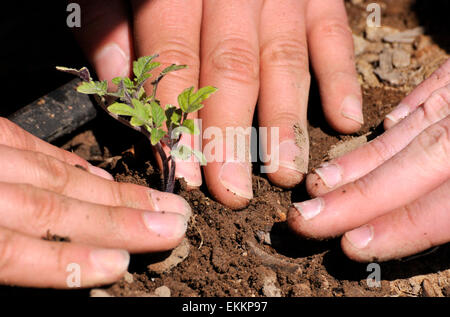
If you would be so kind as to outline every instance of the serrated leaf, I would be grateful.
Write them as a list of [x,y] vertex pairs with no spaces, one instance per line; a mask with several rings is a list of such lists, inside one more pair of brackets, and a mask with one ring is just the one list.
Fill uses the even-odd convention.
[[152,62],[152,60],[159,56],[156,54],[152,56],[145,56],[138,58],[138,60],[133,62],[133,72],[135,76],[138,83],[140,83],[145,80],[150,76],[148,72],[157,67],[160,66],[160,62]]
[[136,127],[137,127],[141,126],[145,124],[145,122],[138,118],[139,117],[133,116],[130,121],[130,124]]
[[167,73],[175,71],[189,67],[186,65],[180,65],[172,64],[164,69],[161,73],[162,76],[166,75]]
[[178,102],[181,109],[185,112],[188,110],[190,103],[189,103],[192,92],[194,88],[193,86],[189,88],[186,88],[178,97]]
[[170,121],[173,122],[171,123],[177,126],[181,124],[180,123],[182,117],[182,113],[181,109],[175,109],[170,117]]
[[113,84],[118,85],[119,85],[122,80],[124,83],[124,87],[125,87],[129,89],[135,88],[133,82],[129,79],[131,78],[125,77],[116,77],[111,80]]
[[128,105],[127,104],[115,102],[107,108],[107,110],[114,114],[126,116],[133,116],[136,114],[134,109]]
[[[141,101],[138,100],[133,98],[132,101],[135,111],[135,115],[140,121],[145,122],[149,120],[150,114],[148,110]],[[143,124],[142,122],[141,126]]]
[[199,130],[195,123],[196,122],[192,119],[186,119],[185,121],[184,119],[182,126],[188,128],[190,134],[196,135],[199,134]]
[[202,108],[203,106],[201,103],[205,100],[213,93],[217,91],[217,88],[216,88],[212,86],[206,86],[201,88],[195,93],[191,95],[189,99],[189,106],[185,112],[191,113],[196,111]]
[[197,111],[204,107],[204,105],[200,103],[198,104],[196,104],[190,105],[186,112],[188,113],[192,113]]
[[156,128],[152,128],[151,131],[151,143],[152,145],[156,145],[166,134],[166,133],[164,130]]
[[206,158],[202,152],[197,150],[192,150],[192,154],[196,157],[199,162],[201,166],[203,166],[207,164]]
[[108,84],[106,80],[102,81],[95,81],[83,82],[77,87],[77,91],[81,93],[88,94],[98,94],[96,95],[102,96],[106,94],[108,88]]
[[162,125],[166,120],[167,119],[164,111],[158,103],[154,101],[153,101],[150,103],[151,115],[154,123],[158,128],[162,126]]

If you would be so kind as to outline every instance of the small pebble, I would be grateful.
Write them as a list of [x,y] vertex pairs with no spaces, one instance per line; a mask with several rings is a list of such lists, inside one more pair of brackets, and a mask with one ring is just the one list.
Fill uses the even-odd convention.
[[155,289],[154,294],[159,297],[169,297],[171,296],[171,292],[169,288],[168,287],[163,285],[164,286],[159,287]]
[[125,282],[129,283],[129,284],[133,283],[134,279],[133,275],[131,273],[127,272],[124,275],[123,280],[124,278]]

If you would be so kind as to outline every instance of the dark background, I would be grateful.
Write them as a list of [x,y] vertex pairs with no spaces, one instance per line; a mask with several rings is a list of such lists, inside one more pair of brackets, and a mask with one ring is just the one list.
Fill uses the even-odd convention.
[[24,106],[74,78],[73,76],[61,73],[55,70],[55,66],[79,67],[88,65],[81,50],[73,37],[71,29],[66,25],[67,11],[66,13],[67,1],[17,1],[13,4],[4,5],[4,1],[0,7],[0,67],[1,71],[0,82],[1,91],[0,116],[7,116],[16,110]]

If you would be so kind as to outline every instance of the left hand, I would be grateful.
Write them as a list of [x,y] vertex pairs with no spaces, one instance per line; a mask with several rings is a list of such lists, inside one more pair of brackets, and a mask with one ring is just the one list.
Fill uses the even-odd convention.
[[354,151],[323,165],[307,177],[307,187],[310,194],[317,198],[296,204],[289,211],[288,221],[291,228],[301,235],[316,238],[326,238],[344,234],[342,241],[343,251],[351,258],[358,261],[386,260],[408,256],[450,241],[450,58],[445,64],[412,92],[400,104],[385,120],[385,127],[390,129],[379,137]]

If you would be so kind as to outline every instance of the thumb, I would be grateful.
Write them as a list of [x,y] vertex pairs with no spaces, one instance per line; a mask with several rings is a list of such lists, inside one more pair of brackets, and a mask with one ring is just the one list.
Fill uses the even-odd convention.
[[120,0],[105,1],[99,0],[82,0],[78,1],[81,8],[81,27],[75,29],[75,36],[90,62],[95,69],[97,75],[100,80],[110,80],[115,77],[120,76],[129,76],[130,72],[130,65],[133,58],[133,54],[131,28],[129,19],[128,8],[124,2]]

